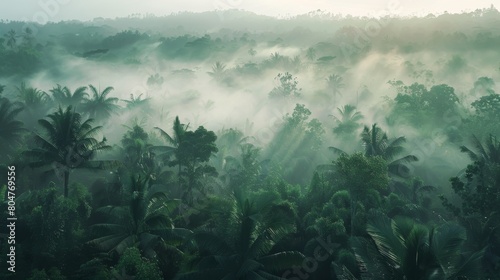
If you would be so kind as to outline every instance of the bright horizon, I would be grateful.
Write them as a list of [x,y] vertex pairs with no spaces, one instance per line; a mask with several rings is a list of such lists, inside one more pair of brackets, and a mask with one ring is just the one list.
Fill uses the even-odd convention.
[[74,0],[26,0],[7,4],[3,0],[0,6],[0,20],[19,21],[32,21],[40,23],[73,20],[88,21],[98,17],[107,18],[127,17],[133,14],[163,16],[183,11],[194,12],[201,12],[219,10],[238,9],[253,12],[257,14],[279,17],[288,17],[308,13],[312,11],[321,10],[328,13],[357,16],[379,16],[383,15],[402,16],[424,16],[430,14],[438,15],[445,12],[454,13],[469,12],[494,6],[498,8],[500,4],[500,0],[478,0],[474,1],[430,0],[415,1],[403,0],[355,0],[348,2],[343,2],[331,0],[275,0],[271,2],[260,0],[207,0],[193,1],[171,0],[167,3],[157,0],[142,0],[140,4],[132,0],[108,0],[104,3],[97,0],[78,1]]

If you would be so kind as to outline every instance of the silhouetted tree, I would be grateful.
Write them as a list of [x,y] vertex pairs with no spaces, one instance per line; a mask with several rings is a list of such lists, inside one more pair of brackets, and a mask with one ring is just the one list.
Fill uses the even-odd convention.
[[152,149],[153,145],[149,143],[149,136],[142,127],[137,124],[130,128],[123,136],[121,140],[122,148],[123,163],[130,173],[135,174],[139,174],[147,178],[152,182],[156,181],[161,174],[161,164],[156,160],[156,155]]
[[352,155],[342,154],[337,161],[334,162],[336,173],[339,178],[341,189],[345,189],[349,191],[350,207],[350,231],[351,236],[354,235],[354,231],[355,219],[359,206],[368,205],[368,199],[372,190],[377,192],[386,190],[388,188],[389,180],[387,173],[388,169],[387,164],[381,156],[366,156],[360,153],[356,153]]
[[452,188],[455,193],[461,198],[462,202],[460,209],[453,205],[442,195],[441,198],[446,207],[457,215],[469,216],[478,213],[486,219],[496,212],[500,201],[500,141],[491,134],[483,143],[479,139],[474,136],[472,140],[475,150],[462,146],[461,151],[468,154],[473,163],[468,165],[465,172],[465,178],[457,177],[451,178]]
[[31,50],[34,48],[35,44],[35,38],[33,34],[33,30],[30,28],[28,27],[24,29],[22,35],[22,47],[26,49],[27,50]]
[[101,130],[100,126],[94,127],[92,118],[84,121],[79,113],[74,112],[71,105],[64,110],[60,107],[55,113],[48,115],[48,119],[43,119],[39,120],[39,124],[45,132],[44,136],[36,134],[34,139],[37,147],[24,153],[30,160],[30,166],[37,167],[52,165],[56,172],[64,178],[64,197],[68,196],[69,177],[72,170],[78,168],[102,168],[106,162],[104,161],[92,161],[98,151],[112,148],[106,144],[106,137],[99,141],[93,137]]
[[49,95],[45,92],[36,88],[28,87],[25,83],[21,83],[21,87],[16,87],[18,99],[22,102],[26,110],[28,110],[33,113],[44,113],[50,106],[51,99]]
[[[152,148],[159,152],[162,158],[168,165],[173,166],[178,165],[178,176],[179,192],[182,188],[182,180],[181,173],[183,168],[183,164],[180,159],[179,148],[181,142],[183,141],[185,133],[187,132],[189,125],[181,124],[178,116],[176,116],[173,125],[173,132],[172,136],[159,127],[155,127],[160,133],[162,137],[169,146],[156,146]],[[175,160],[171,160],[171,156],[175,156]]]
[[298,88],[298,83],[297,78],[292,76],[293,75],[287,72],[285,73],[279,73],[275,78],[275,80],[279,81],[279,85],[273,88],[273,89],[269,94],[270,98],[279,97],[299,97],[300,95],[301,88]]
[[331,89],[333,98],[333,103],[335,104],[337,95],[338,96],[341,95],[340,91],[345,85],[343,82],[343,78],[339,75],[335,74],[331,74],[326,79],[328,87]]
[[52,94],[53,100],[63,107],[72,106],[76,109],[80,104],[84,101],[88,94],[86,93],[87,87],[78,87],[72,94],[70,89],[66,86],[62,87],[61,85],[57,84],[58,85],[49,91],[53,93]]
[[316,52],[314,48],[310,47],[306,50],[306,56],[309,60],[310,61],[314,61],[316,57]]
[[361,135],[362,142],[365,148],[365,156],[380,156],[388,162],[389,172],[393,175],[401,177],[404,177],[408,175],[409,169],[405,164],[411,162],[418,161],[417,157],[413,155],[408,155],[401,158],[397,158],[405,149],[401,146],[406,140],[404,136],[401,136],[390,140],[384,132],[374,123],[371,128],[365,126]]
[[18,103],[12,103],[6,98],[0,98],[0,142],[3,143],[0,149],[0,153],[2,160],[7,159],[7,153],[14,147],[18,144],[22,133],[24,130],[22,122],[16,119],[17,115],[23,110],[22,105]]
[[46,115],[52,104],[52,101],[49,95],[45,92],[36,88],[29,87],[23,82],[20,87],[16,87],[17,94],[17,98],[21,103],[24,109],[20,115],[21,120],[24,122],[26,127],[30,129],[34,128],[36,125],[36,121]]
[[4,33],[4,37],[7,41],[6,40],[6,44],[10,49],[14,50],[16,46],[17,42],[17,36],[16,32],[12,29],[5,34]]
[[101,121],[105,120],[111,116],[115,111],[119,109],[119,105],[116,105],[119,99],[115,97],[107,97],[110,92],[115,88],[109,87],[105,88],[101,93],[92,85],[88,85],[91,91],[91,96],[85,100],[82,107],[83,111],[89,114],[89,117]]
[[337,125],[333,130],[334,133],[339,134],[350,135],[354,133],[357,129],[362,126],[358,123],[364,116],[358,111],[357,111],[355,106],[350,105],[346,105],[340,108],[337,108],[340,117],[334,117],[337,123]]
[[219,61],[217,61],[212,67],[212,71],[207,73],[215,79],[217,80],[221,80],[223,78],[225,71],[226,65],[223,63]]
[[195,131],[187,131],[183,134],[176,151],[176,160],[172,162],[173,165],[182,165],[181,175],[187,180],[184,195],[188,205],[192,205],[194,198],[192,194],[194,188],[204,191],[200,181],[204,176],[217,176],[218,174],[214,167],[204,163],[209,161],[211,156],[218,151],[215,142],[217,137],[213,131],[208,131],[202,125]]

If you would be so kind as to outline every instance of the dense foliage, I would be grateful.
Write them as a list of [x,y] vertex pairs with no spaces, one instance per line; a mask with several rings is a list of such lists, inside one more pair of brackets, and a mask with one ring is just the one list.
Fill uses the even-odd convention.
[[[380,26],[376,35],[366,30],[368,19],[314,13],[287,19],[276,19],[235,11],[225,12],[223,21],[214,13],[182,13],[163,18],[133,18],[87,22],[64,22],[28,27],[18,22],[0,22],[0,161],[1,219],[8,218],[8,166],[16,167],[16,272],[0,271],[0,279],[318,279],[500,279],[500,114],[498,45],[500,13],[493,8],[466,14],[401,19],[387,18],[377,21]],[[5,226],[0,235],[0,262],[5,263],[9,245]]]

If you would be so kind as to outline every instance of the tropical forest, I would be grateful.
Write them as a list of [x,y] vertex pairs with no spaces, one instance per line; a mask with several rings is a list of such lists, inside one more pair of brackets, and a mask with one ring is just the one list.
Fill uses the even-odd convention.
[[361,17],[318,11],[286,17],[274,17],[236,9],[201,12],[179,12],[164,16],[134,14],[127,17],[43,22],[0,20],[0,183],[2,227],[0,231],[0,279],[57,280],[165,279],[186,280],[280,280],[387,279],[426,280],[500,279],[500,12],[493,6],[468,12],[421,16]]

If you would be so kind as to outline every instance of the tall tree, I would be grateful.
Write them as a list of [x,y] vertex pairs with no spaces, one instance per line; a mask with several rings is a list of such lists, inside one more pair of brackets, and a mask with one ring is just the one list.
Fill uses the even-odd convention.
[[7,154],[18,142],[22,132],[24,130],[22,122],[16,119],[17,116],[23,109],[20,103],[12,103],[6,98],[0,98],[0,142],[3,144],[0,148],[0,157],[3,160],[7,158],[6,152]]
[[355,131],[362,126],[358,122],[364,117],[360,112],[356,110],[356,107],[348,104],[342,107],[337,109],[339,113],[339,117],[334,117],[337,123],[337,125],[333,130],[334,133],[339,134],[349,135],[355,132]]
[[4,33],[4,38],[7,40],[6,43],[9,48],[13,50],[15,49],[17,42],[17,35],[15,31],[16,30],[10,29],[5,35]]
[[31,129],[35,127],[38,119],[42,118],[46,115],[52,104],[52,100],[49,95],[45,92],[36,88],[27,86],[24,82],[18,87],[16,87],[17,93],[17,98],[22,104],[24,109],[20,115],[21,120],[25,123],[26,127]]
[[224,163],[223,169],[225,174],[221,176],[231,188],[242,187],[251,189],[258,179],[263,162],[259,161],[259,157],[260,149],[251,144],[248,143],[240,145],[240,157],[230,156],[226,156],[224,159]]
[[20,102],[22,102],[26,109],[33,113],[37,112],[38,113],[44,113],[50,106],[51,97],[45,92],[36,88],[27,86],[24,82],[19,86],[21,87],[16,87],[17,92],[17,96]]
[[218,174],[216,170],[213,166],[206,164],[210,159],[218,150],[218,149],[215,143],[217,137],[213,131],[208,131],[201,125],[196,131],[186,131],[183,135],[176,152],[176,160],[171,164],[178,165],[182,165],[184,169],[181,171],[181,175],[185,178],[186,182],[185,187],[184,196],[189,206],[194,203],[193,191],[195,188],[203,191],[203,186],[200,180],[208,176],[217,176]]
[[33,30],[30,28],[28,27],[24,29],[22,35],[22,46],[27,50],[31,50],[34,48],[35,44],[35,38],[33,34]]
[[495,93],[494,93],[481,97],[470,105],[474,108],[476,115],[483,118],[487,121],[493,120],[497,120],[500,116],[500,95]]
[[[179,155],[179,151],[178,149],[181,142],[183,141],[185,133],[187,132],[189,125],[181,124],[178,116],[176,116],[173,125],[173,134],[171,135],[166,132],[162,129],[158,127],[155,127],[159,132],[162,137],[169,146],[156,146],[152,149],[159,151],[161,156],[165,162],[172,166],[178,165],[178,182],[179,192],[182,188],[182,181],[181,174],[183,166],[180,160]],[[170,160],[173,155],[176,159],[173,161]]]
[[137,124],[133,125],[124,135],[121,140],[123,151],[120,153],[123,157],[123,163],[130,173],[135,174],[140,174],[146,178],[149,178],[149,183],[154,183],[161,174],[161,163],[156,158],[156,153],[152,150],[152,146],[149,142],[149,136],[141,126]]
[[216,164],[216,167],[220,169],[224,168],[226,158],[231,156],[234,157],[239,153],[241,145],[248,141],[249,137],[245,137],[242,131],[235,129],[232,128],[228,129],[224,129],[218,132],[218,136],[216,144],[219,149],[217,156],[215,160]]
[[212,71],[207,73],[217,81],[222,81],[225,76],[225,71],[226,65],[223,63],[219,61],[217,61],[212,67]]
[[61,107],[54,113],[48,115],[48,119],[42,119],[38,121],[41,128],[45,131],[45,135],[36,134],[34,139],[37,147],[24,153],[30,160],[30,166],[37,167],[52,165],[56,172],[60,174],[64,179],[64,197],[68,196],[69,177],[72,170],[78,168],[102,168],[110,161],[92,161],[98,151],[112,148],[106,144],[106,137],[99,141],[93,137],[101,130],[101,126],[93,127],[93,119],[82,120],[82,116],[74,111],[70,105],[64,111]]
[[92,85],[88,85],[91,91],[91,97],[86,99],[83,105],[83,110],[89,114],[89,117],[101,121],[105,120],[108,118],[117,110],[121,107],[115,104],[117,103],[119,99],[115,97],[108,97],[108,94],[115,88],[111,87],[106,87],[101,93],[97,88]]
[[452,188],[457,195],[462,199],[462,204],[460,208],[453,206],[443,195],[441,198],[444,204],[448,209],[453,211],[456,215],[467,216],[478,214],[485,220],[492,216],[496,212],[498,212],[498,205],[500,202],[500,141],[492,135],[491,135],[483,142],[474,136],[472,140],[474,147],[473,149],[462,146],[461,151],[468,154],[473,162],[467,166],[464,177],[455,177],[451,178]]
[[65,107],[70,106],[77,107],[84,101],[88,94],[86,93],[87,87],[79,87],[72,93],[70,89],[66,86],[62,87],[61,85],[57,84],[57,86],[50,90],[50,91],[55,102],[58,102],[61,106]]
[[479,162],[482,164],[500,164],[500,142],[494,135],[489,135],[484,142],[484,144],[475,136],[472,137],[472,142],[474,146],[473,150],[465,146],[461,146],[460,148],[462,152],[467,153],[471,160],[475,162]]
[[393,175],[401,177],[406,177],[410,169],[404,164],[411,162],[418,161],[417,157],[413,155],[409,155],[399,158],[398,157],[404,150],[402,144],[407,141],[404,136],[401,136],[393,139],[389,139],[386,133],[382,131],[383,130],[376,125],[378,124],[373,124],[371,128],[365,126],[361,135],[362,141],[365,147],[365,156],[380,156],[388,162],[389,172]]
[[280,83],[276,86],[269,92],[269,97],[273,98],[277,98],[281,97],[283,98],[294,97],[298,97],[302,94],[300,93],[302,89],[298,87],[298,83],[297,78],[288,72],[283,73],[279,73],[274,79]]
[[150,98],[146,97],[147,98],[142,98],[143,93],[142,95],[142,93],[135,97],[134,94],[131,94],[130,96],[130,100],[121,100],[124,101],[126,104],[126,108],[129,109],[142,108],[144,112],[150,110],[149,104],[150,100]]
[[[189,205],[194,204],[193,189],[202,189],[201,179],[207,176],[217,176],[217,172],[215,168],[207,163],[210,159],[218,150],[215,142],[217,137],[213,131],[208,131],[202,125],[195,131],[188,131],[188,125],[181,124],[177,116],[173,125],[173,134],[171,135],[156,126],[161,135],[171,146],[166,146],[152,147],[163,153],[170,166],[178,166],[178,174],[179,186],[182,191],[182,199]],[[168,159],[172,156],[174,156],[173,160]]]
[[309,61],[314,61],[316,57],[316,50],[314,49],[315,48],[309,47],[306,52],[306,57],[307,57]]
[[343,79],[340,75],[336,74],[332,74],[328,76],[326,80],[328,86],[332,92],[333,98],[333,103],[335,104],[337,95],[338,96],[341,95],[340,90],[346,85],[343,83]]
[[386,190],[388,187],[389,179],[387,173],[388,168],[386,163],[381,156],[366,156],[360,153],[356,153],[352,155],[348,155],[344,153],[340,155],[339,159],[335,162],[335,170],[338,177],[341,189],[345,189],[349,191],[350,207],[350,234],[354,236],[355,226],[355,219],[357,215],[359,206],[364,207],[370,204],[368,199],[373,191],[377,192]]

